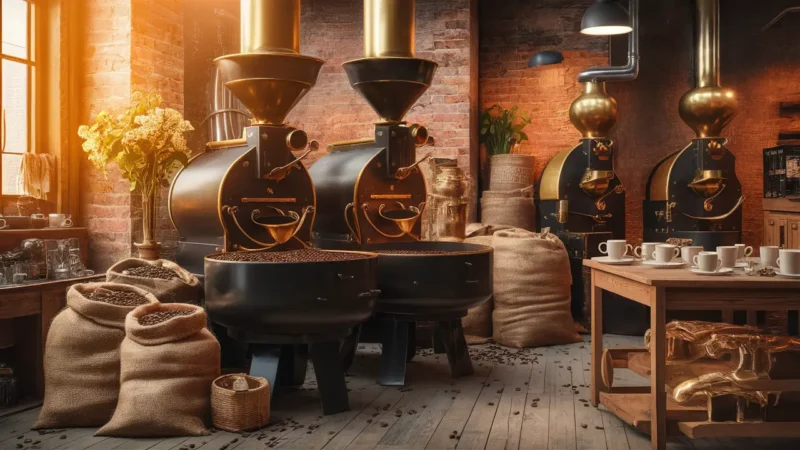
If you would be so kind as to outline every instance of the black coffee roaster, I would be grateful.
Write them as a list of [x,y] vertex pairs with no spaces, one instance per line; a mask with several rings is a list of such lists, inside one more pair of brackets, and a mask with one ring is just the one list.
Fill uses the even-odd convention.
[[208,143],[204,152],[194,157],[176,177],[170,189],[170,216],[180,235],[177,262],[195,274],[205,274],[205,305],[223,350],[223,364],[235,367],[245,366],[249,357],[250,374],[267,378],[273,391],[277,385],[303,385],[308,357],[313,362],[325,415],[349,409],[340,352],[342,339],[372,314],[376,295],[376,256],[350,261],[264,263],[216,260],[213,255],[222,252],[279,251],[309,248],[317,201],[312,179],[300,161],[318,146],[303,131],[283,123],[289,112],[315,83],[323,61],[299,54],[300,0],[243,0],[241,12],[241,53],[223,56],[215,60],[226,86],[252,114],[252,125],[245,128],[241,139]]
[[404,385],[406,361],[414,355],[416,323],[434,321],[437,340],[446,351],[454,377],[473,372],[464,340],[461,320],[468,308],[489,300],[492,290],[491,267],[491,248],[464,244],[420,241],[420,216],[424,212],[427,189],[419,165],[425,158],[417,160],[416,148],[426,144],[429,136],[424,126],[403,122],[405,115],[431,84],[438,63],[414,57],[414,1],[364,0],[365,57],[344,63],[344,69],[351,85],[375,111],[381,120],[375,124],[373,137],[328,145],[329,153],[315,162],[309,171],[314,182],[318,199],[316,220],[313,229],[313,243],[320,248],[332,249],[391,250],[424,252],[416,255],[378,254],[378,287],[382,292],[376,303],[377,313],[373,320],[350,336],[346,366],[351,362],[358,342],[381,342],[383,346],[379,382],[385,385]]
[[[607,239],[625,239],[625,187],[614,170],[615,145],[609,134],[617,120],[618,108],[616,100],[607,93],[606,82],[634,80],[638,75],[639,39],[638,0],[629,2],[632,31],[628,39],[628,63],[622,66],[592,67],[580,72],[578,79],[583,85],[583,93],[570,105],[569,114],[571,122],[582,135],[578,145],[555,155],[548,164],[543,172],[536,190],[537,229],[548,228],[560,237],[568,251],[573,281],[571,291],[573,317],[590,330],[590,289],[589,270],[583,267],[583,260],[601,255],[597,245]],[[646,332],[648,321],[647,311],[643,306],[607,292],[604,296],[604,328],[607,332],[625,334],[640,334]]]
[[645,241],[663,242],[668,238],[690,239],[692,245],[702,246],[712,252],[719,246],[733,245],[741,242],[743,193],[735,172],[735,156],[727,149],[727,140],[721,136],[722,130],[734,117],[737,107],[737,99],[734,90],[720,86],[719,59],[719,0],[698,0],[696,4],[697,46],[695,52],[696,86],[681,98],[679,106],[680,117],[696,132],[696,138],[685,148],[666,157],[651,172],[643,204]]

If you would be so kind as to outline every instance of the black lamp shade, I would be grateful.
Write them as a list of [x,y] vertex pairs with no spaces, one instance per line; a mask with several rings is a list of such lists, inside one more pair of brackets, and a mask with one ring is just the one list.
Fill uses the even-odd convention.
[[532,56],[529,61],[528,67],[535,67],[548,65],[557,64],[562,62],[564,58],[562,53],[558,51],[540,51]]
[[612,35],[628,33],[632,31],[630,17],[626,9],[618,3],[612,0],[599,0],[593,5],[587,9],[583,16],[581,24],[581,33],[589,35]]

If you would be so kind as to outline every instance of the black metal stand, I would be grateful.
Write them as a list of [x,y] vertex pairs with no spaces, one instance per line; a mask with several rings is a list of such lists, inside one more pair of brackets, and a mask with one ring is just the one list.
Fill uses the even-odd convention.
[[[431,318],[425,318],[406,315],[381,315],[381,336],[382,350],[380,365],[379,384],[386,386],[401,386],[405,385],[406,367],[408,359],[409,333],[410,327],[414,327],[417,320],[431,320]],[[456,318],[437,318],[434,333],[434,349],[440,343],[442,352],[447,354],[452,376],[457,377],[473,374],[473,369],[463,331],[460,316]]]
[[323,408],[324,415],[334,414],[349,410],[349,403],[346,384],[340,356],[340,346],[338,341],[328,342],[311,343],[310,348],[310,353],[314,368]]

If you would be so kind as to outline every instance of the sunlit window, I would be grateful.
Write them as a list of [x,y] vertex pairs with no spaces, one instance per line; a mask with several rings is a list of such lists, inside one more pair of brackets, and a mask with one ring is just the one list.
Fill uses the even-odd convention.
[[35,55],[34,42],[35,32],[34,28],[35,0],[3,0],[0,9],[0,34],[2,38],[0,73],[0,88],[2,92],[0,103],[2,126],[0,139],[2,143],[2,157],[0,161],[0,183],[2,195],[19,195],[18,180],[19,170],[23,154],[34,149],[34,117]]

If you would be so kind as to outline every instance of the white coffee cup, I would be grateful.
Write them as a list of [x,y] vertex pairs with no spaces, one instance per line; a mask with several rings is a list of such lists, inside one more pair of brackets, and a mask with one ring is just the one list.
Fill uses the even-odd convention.
[[716,249],[717,254],[719,259],[722,263],[721,267],[726,268],[734,268],[738,257],[738,248],[735,246],[718,246]]
[[599,251],[604,254],[607,254],[609,258],[616,260],[621,260],[627,253],[633,254],[633,249],[632,245],[626,243],[624,239],[619,240],[610,240],[600,243],[598,246]]
[[710,272],[717,272],[722,265],[722,262],[718,259],[718,255],[716,252],[702,251],[693,257],[692,261],[694,265],[698,267],[701,271]]
[[681,257],[685,263],[695,265],[693,261],[694,261],[694,256],[703,251],[703,246],[685,246],[681,248]]
[[753,247],[749,246],[747,246],[744,244],[735,244],[735,248],[736,246],[738,250],[738,255],[737,255],[739,260],[743,260],[747,257],[751,256],[753,252]]
[[681,250],[677,246],[670,244],[660,244],[656,246],[655,250],[652,255],[655,261],[661,263],[668,263],[681,254]]
[[777,260],[779,255],[779,251],[780,247],[776,246],[760,246],[760,254],[761,264],[765,267],[778,267]]
[[652,259],[652,255],[657,245],[664,244],[664,242],[645,242],[640,245],[634,248],[633,254],[637,257],[645,261]]
[[781,273],[795,275],[800,274],[800,249],[779,249],[779,256],[776,262]]
[[69,227],[73,226],[73,222],[70,214],[65,214],[53,213],[49,215],[49,227]]

